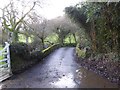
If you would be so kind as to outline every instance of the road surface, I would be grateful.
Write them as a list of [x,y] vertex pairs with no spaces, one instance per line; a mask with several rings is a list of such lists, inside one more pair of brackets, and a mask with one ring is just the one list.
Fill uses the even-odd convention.
[[65,48],[61,48],[57,50],[56,50],[41,62],[34,66],[28,70],[27,70],[23,73],[16,75],[9,79],[5,81],[0,84],[0,88],[104,88],[104,87],[108,88],[117,87],[116,85],[111,83],[107,80],[96,74],[94,72],[88,71],[80,66],[76,61],[75,55],[74,57],[75,52],[74,48],[67,47]]

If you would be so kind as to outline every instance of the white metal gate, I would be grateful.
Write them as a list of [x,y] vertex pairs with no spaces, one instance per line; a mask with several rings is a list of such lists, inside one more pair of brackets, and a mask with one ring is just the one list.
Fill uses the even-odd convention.
[[10,54],[9,45],[10,47],[9,43],[5,42],[5,46],[0,52],[0,82],[8,78],[12,75],[11,69],[10,58]]

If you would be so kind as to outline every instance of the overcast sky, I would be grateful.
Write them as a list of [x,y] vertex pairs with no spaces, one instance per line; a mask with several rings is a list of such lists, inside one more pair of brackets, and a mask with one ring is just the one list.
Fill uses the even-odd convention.
[[[65,13],[63,11],[65,7],[77,4],[79,2],[84,1],[86,0],[40,0],[43,1],[47,1],[43,3],[45,5],[42,5],[42,8],[36,8],[37,12],[38,12],[43,16],[48,19],[52,19],[59,16],[61,16]],[[6,6],[9,2],[8,1],[10,0],[1,0],[0,3],[0,8],[4,7],[5,4]],[[31,0],[25,0],[28,1],[33,1]],[[15,1],[17,0],[13,0]]]
[[54,18],[60,16],[61,16],[65,13],[63,11],[65,7],[72,5],[78,4],[77,3],[81,0],[49,0],[48,4],[49,2],[48,6],[44,7],[46,8],[41,9],[42,14],[49,19]]

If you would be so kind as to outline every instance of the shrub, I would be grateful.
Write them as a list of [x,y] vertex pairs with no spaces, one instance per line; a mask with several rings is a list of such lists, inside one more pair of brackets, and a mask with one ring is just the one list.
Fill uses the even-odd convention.
[[[11,56],[19,56],[17,57],[21,58],[25,60],[29,60],[30,58],[29,59],[30,55],[30,54],[29,50],[28,45],[24,43],[12,43],[10,46],[10,48]],[[14,58],[15,57],[13,57],[13,58]]]
[[10,54],[11,64],[12,72],[15,73],[19,72],[20,71],[29,66],[32,62],[32,60],[30,58],[30,53],[28,47],[28,45],[24,43],[12,43],[10,46]]

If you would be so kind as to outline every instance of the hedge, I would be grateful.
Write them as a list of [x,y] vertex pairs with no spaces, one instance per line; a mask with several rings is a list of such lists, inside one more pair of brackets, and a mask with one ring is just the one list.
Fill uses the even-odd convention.
[[42,51],[37,51],[30,53],[29,50],[29,46],[27,44],[23,43],[15,43],[14,45],[14,43],[10,45],[10,52],[11,56],[10,54],[11,58],[11,66],[13,74],[19,73],[30,67],[34,64],[35,64],[40,61],[47,56],[56,49],[60,47],[60,45],[59,44],[53,45],[49,47]]
[[19,72],[20,71],[25,68],[32,63],[32,60],[30,60],[30,55],[28,45],[24,43],[12,43],[10,46],[10,54],[11,64],[12,72],[15,73]]
[[23,43],[12,43],[10,46],[11,56],[16,56],[25,60],[29,60],[30,58],[29,59],[30,55],[29,48],[27,44]]

